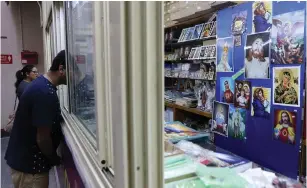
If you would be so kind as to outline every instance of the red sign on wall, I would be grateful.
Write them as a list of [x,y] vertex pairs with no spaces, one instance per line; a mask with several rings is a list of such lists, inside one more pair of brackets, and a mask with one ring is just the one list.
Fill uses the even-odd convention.
[[1,54],[1,64],[12,64],[13,62],[13,60],[12,55],[7,55]]
[[76,55],[76,63],[79,64],[85,64],[85,55]]

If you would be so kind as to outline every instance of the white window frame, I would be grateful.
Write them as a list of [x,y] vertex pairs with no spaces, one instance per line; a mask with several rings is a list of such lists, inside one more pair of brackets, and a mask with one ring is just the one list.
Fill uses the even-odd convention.
[[[164,106],[163,99],[163,48],[163,2],[94,2],[95,58],[95,86],[97,129],[97,150],[92,146],[90,134],[70,110],[62,106],[62,113],[65,121],[62,126],[66,142],[72,154],[77,169],[86,187],[94,187],[149,188],[164,187],[163,170],[163,110]],[[111,172],[115,173],[112,182],[102,170],[103,167],[111,167]],[[114,44],[115,38],[114,33],[119,36]],[[55,39],[62,41],[61,35]],[[106,160],[106,164],[101,164],[101,160]],[[45,53],[46,60],[49,54]],[[121,94],[114,95],[115,91]],[[55,34],[59,29],[54,29]],[[114,19],[117,13],[118,18]]]
[[[54,27],[55,35],[54,33],[55,39],[55,47],[54,51],[56,52],[55,54],[59,53],[62,50],[66,49],[66,42],[65,23],[65,17],[64,6],[64,2],[60,1],[58,2],[53,2],[52,7],[53,13],[54,11],[53,17],[55,28]],[[64,109],[68,111],[69,107],[68,90],[68,89],[67,85],[63,85],[59,86],[59,96],[61,105]]]
[[[107,160],[106,167],[114,165],[115,176],[114,177],[115,187],[130,188],[142,188],[146,187],[151,188],[164,187],[163,170],[163,115],[164,111],[163,94],[164,93],[163,82],[164,75],[163,70],[163,43],[163,6],[162,2],[95,2],[95,17],[102,20],[95,20],[96,45],[95,49],[101,49],[101,53],[96,53],[95,59],[96,65],[96,78],[97,106],[98,120],[99,149],[100,157]],[[106,139],[107,147],[100,141]],[[121,19],[115,19],[117,13]],[[100,32],[102,36],[96,35]],[[121,93],[118,96],[116,92]],[[113,156],[113,160],[109,159]]]

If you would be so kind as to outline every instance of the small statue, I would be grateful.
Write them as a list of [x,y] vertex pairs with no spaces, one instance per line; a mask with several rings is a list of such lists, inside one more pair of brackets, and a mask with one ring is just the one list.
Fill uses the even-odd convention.
[[202,105],[202,92],[203,94],[202,88],[203,90],[203,85],[202,81],[196,80],[195,83],[194,92],[196,97],[198,101],[197,107],[200,108]]
[[204,104],[203,102],[203,110],[208,112],[212,112],[213,106],[213,102],[215,99],[215,89],[213,85],[208,82],[206,82],[206,85],[204,85],[203,89],[206,94],[206,99]]

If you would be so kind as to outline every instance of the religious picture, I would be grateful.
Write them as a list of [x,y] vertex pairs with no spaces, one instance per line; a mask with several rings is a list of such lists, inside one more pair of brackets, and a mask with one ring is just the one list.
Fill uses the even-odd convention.
[[208,22],[210,23],[205,23],[204,26],[204,28],[201,35],[201,38],[206,38],[211,36],[211,31],[213,24],[213,22]]
[[241,35],[245,32],[246,28],[247,11],[245,10],[246,11],[242,11],[232,14],[232,21],[231,30],[233,35]]
[[249,81],[244,81],[236,80],[235,83],[235,95],[234,106],[236,107],[249,109],[250,105],[251,97],[251,85]]
[[215,58],[216,56],[216,46],[212,46],[211,54],[208,55],[212,58]]
[[294,112],[290,112],[286,110],[283,110],[275,109],[274,116],[274,138],[281,141],[285,143],[294,144],[295,144],[296,123],[296,113]]
[[204,59],[207,59],[209,55],[209,47],[207,46],[205,46]]
[[194,56],[197,48],[192,48],[189,55],[188,59],[193,59]]
[[188,30],[188,28],[184,28],[186,29],[183,29],[179,38],[178,42],[182,42],[185,37],[186,34]]
[[253,3],[253,28],[252,32],[255,33],[261,32],[270,31],[272,27],[272,1],[256,1],[254,2]]
[[304,21],[305,17],[305,13],[304,9],[299,11],[291,12],[274,16],[272,21],[273,23],[271,38],[272,42],[271,53],[271,62],[275,64],[299,64],[303,63],[304,53],[305,49],[304,44],[304,31],[305,23]]
[[278,105],[291,106],[296,107],[300,107],[300,91],[299,93],[300,87],[300,66],[293,66],[291,67],[273,67],[273,95],[274,97],[273,104]]
[[212,124],[211,127],[211,131],[218,134],[228,137],[228,121],[229,109],[229,105],[224,103],[219,103],[221,102],[214,101],[213,118]]
[[196,47],[196,49],[195,53],[193,57],[193,59],[199,59],[200,57],[201,47]]
[[205,58],[205,54],[206,46],[201,46],[200,55],[201,56],[198,58],[203,59]]
[[234,46],[241,46],[242,42],[242,38],[241,35],[237,35],[235,36],[234,37]]
[[262,32],[264,33],[260,33],[247,35],[246,41],[245,52],[245,78],[254,79],[268,79],[269,77],[269,69],[270,65],[269,58],[270,36],[270,32]]
[[183,41],[187,41],[192,40],[195,29],[195,27],[190,27],[190,29],[189,27],[186,35],[184,39],[183,40]]
[[191,49],[191,47],[190,46],[186,46],[184,50],[184,57],[182,58],[187,59],[188,59]]
[[221,77],[220,80],[220,87],[221,97],[220,101],[227,103],[233,103],[234,101],[234,83],[231,77]]
[[180,59],[184,58],[184,49],[185,51],[184,47],[181,47],[180,50],[179,57]]
[[251,116],[257,117],[261,117],[267,119],[269,119],[270,115],[271,99],[271,89],[269,88],[256,87],[252,87],[252,103]]
[[201,35],[202,29],[203,31],[204,24],[199,24],[195,26],[195,28],[192,40],[199,39]]
[[234,71],[233,62],[233,38],[231,37],[227,37],[229,38],[221,38],[217,39],[217,72],[232,72]]
[[211,36],[216,36],[216,24],[217,26],[216,21],[214,21],[211,29]]
[[245,129],[246,123],[246,116],[247,118],[246,110],[241,108],[236,108],[232,105],[229,105],[229,118],[228,125],[229,123],[228,131],[228,135],[231,137],[236,138],[242,140],[246,137]]

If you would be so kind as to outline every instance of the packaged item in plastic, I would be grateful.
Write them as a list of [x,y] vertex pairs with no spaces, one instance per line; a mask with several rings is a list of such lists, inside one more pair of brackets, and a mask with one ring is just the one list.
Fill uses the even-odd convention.
[[211,167],[207,167],[202,165],[197,165],[196,168],[196,173],[197,175],[202,181],[204,185],[204,188],[249,188],[249,184],[248,183],[245,179],[241,177],[234,171],[228,168]]
[[175,146],[175,145],[170,142],[166,141],[164,141],[164,157],[168,157],[181,154],[184,154],[184,152]]
[[191,160],[184,155],[176,155],[174,156],[165,158],[164,163],[164,178],[166,182],[172,181],[172,179],[182,179],[186,177],[190,177],[191,175],[195,173],[196,169],[196,164]]
[[203,180],[201,180],[197,177],[191,177],[193,178],[189,178],[173,182],[165,184],[164,188],[203,188],[205,186],[202,181]]
[[194,160],[201,161],[208,160],[212,163],[216,164],[216,166],[222,167],[229,166],[229,164],[217,158],[215,153],[214,152],[201,147],[202,146],[200,146],[188,141],[182,140],[176,144],[177,147],[183,151],[188,155],[194,158]]

